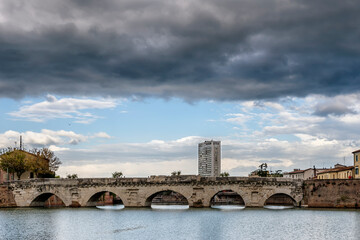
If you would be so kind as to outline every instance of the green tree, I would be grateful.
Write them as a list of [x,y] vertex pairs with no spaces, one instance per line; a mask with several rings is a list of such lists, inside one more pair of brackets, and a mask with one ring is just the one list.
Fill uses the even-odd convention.
[[271,172],[269,175],[272,177],[283,177],[283,175],[282,170],[276,170],[274,174],[274,172]]
[[119,178],[123,177],[123,173],[121,172],[114,171],[116,172],[112,173],[112,177],[115,178]]
[[18,150],[12,150],[14,151],[9,151],[2,155],[1,156],[0,166],[4,171],[8,171],[10,173],[15,173],[17,176],[19,181],[20,179],[22,174],[28,170],[28,167],[25,160],[25,155],[22,151]]
[[181,175],[181,171],[179,170],[177,171],[173,171],[171,174],[171,176],[180,176]]
[[50,173],[48,165],[48,162],[43,158],[38,155],[34,156],[32,156],[27,158],[26,161],[27,169],[35,174],[37,178],[43,175],[49,174]]
[[224,173],[220,173],[220,177],[228,177],[231,175],[227,172],[222,172]]
[[78,175],[76,174],[68,174],[67,177],[69,179],[77,179],[78,177]]
[[62,163],[59,158],[55,156],[54,152],[52,151],[48,148],[43,148],[39,150],[39,153],[41,157],[46,159],[49,160],[49,170],[53,172],[57,171],[59,167]]
[[41,155],[41,149],[40,149],[35,148],[30,150],[30,153],[32,153],[32,155],[28,155],[27,158],[26,163],[28,167],[28,170],[32,172],[36,175],[37,178],[41,176],[42,177],[46,175],[51,175],[52,172],[49,169],[49,164],[47,160],[42,156]]
[[258,176],[263,177],[267,177],[269,172],[267,170],[267,164],[265,163],[263,163],[259,166],[258,173],[257,172]]

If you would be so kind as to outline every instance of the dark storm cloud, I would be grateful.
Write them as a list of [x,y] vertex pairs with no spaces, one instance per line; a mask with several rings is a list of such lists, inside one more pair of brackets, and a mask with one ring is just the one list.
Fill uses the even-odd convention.
[[49,93],[68,95],[82,95],[179,97],[189,100],[204,99],[229,100],[273,98],[285,96],[303,96],[313,93],[332,95],[360,90],[360,27],[360,3],[354,0],[342,1],[333,0],[325,1],[267,0],[215,1],[162,1],[113,0],[95,1],[72,0],[52,1],[28,0],[19,1],[3,0],[0,4],[0,97],[18,98]]

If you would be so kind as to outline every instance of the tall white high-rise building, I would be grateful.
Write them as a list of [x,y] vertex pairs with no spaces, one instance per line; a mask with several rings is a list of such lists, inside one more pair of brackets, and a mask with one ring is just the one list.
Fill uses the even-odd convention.
[[198,173],[200,176],[217,177],[220,175],[221,171],[221,141],[216,141],[210,140],[212,141],[206,141],[198,144]]

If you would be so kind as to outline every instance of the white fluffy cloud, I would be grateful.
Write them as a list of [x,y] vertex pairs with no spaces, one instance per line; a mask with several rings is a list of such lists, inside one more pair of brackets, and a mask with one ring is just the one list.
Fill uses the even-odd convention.
[[69,148],[63,148],[59,146],[66,145],[76,145],[82,142],[86,141],[90,138],[109,138],[110,136],[104,132],[96,133],[93,135],[87,136],[70,131],[61,130],[57,131],[44,129],[39,132],[28,131],[24,132],[19,132],[10,130],[0,134],[0,148],[14,147],[16,145],[18,148],[20,136],[22,136],[24,144],[26,148],[51,146],[52,150],[64,150]]
[[[360,93],[354,94],[340,95],[332,97],[327,97],[319,95],[311,95],[305,98],[286,98],[275,101],[277,102],[259,101],[248,101],[240,104],[241,110],[237,112],[226,115],[226,121],[234,124],[247,127],[254,130],[251,134],[261,134],[269,137],[277,135],[287,135],[306,134],[324,138],[335,139],[341,139],[346,138],[350,140],[356,140],[355,136],[360,133],[356,130],[360,127]],[[241,117],[242,121],[235,121],[234,116],[241,116],[243,115],[247,117]]]
[[[314,95],[303,98],[287,98],[274,102],[260,101],[250,101],[239,103],[238,112],[228,113],[224,116],[226,123],[234,126],[234,134],[217,138],[222,142],[222,171],[229,171],[231,175],[245,176],[250,172],[256,169],[261,163],[266,162],[271,170],[290,170],[294,168],[323,167],[330,167],[337,163],[341,163],[352,164],[352,152],[360,147],[359,133],[360,121],[359,113],[360,107],[359,95],[352,94],[332,97],[326,97]],[[154,140],[143,143],[118,143],[111,145],[104,145],[89,149],[81,149],[73,151],[59,152],[66,161],[60,173],[77,172],[83,177],[96,176],[109,176],[114,167],[128,176],[147,176],[153,174],[169,174],[174,170],[180,170],[185,174],[197,174],[197,144],[207,138],[199,136],[190,136],[170,141]],[[340,114],[340,107],[331,108],[331,102],[346,102],[347,108]],[[319,114],[319,106],[327,111],[336,109],[336,113]]]
[[[109,144],[88,148],[78,149],[70,151],[61,151],[57,152],[64,164],[59,171],[59,175],[63,176],[68,173],[77,173],[82,177],[109,177],[113,171],[121,171],[127,176],[147,176],[156,174],[163,175],[167,175],[176,170],[181,170],[183,174],[197,174],[197,144],[202,141],[206,140],[206,138],[197,136],[191,136],[170,141],[154,140],[142,143],[125,143]],[[315,165],[318,167],[329,167],[336,163],[343,163],[343,157],[347,156],[347,164],[351,163],[351,152],[353,148],[347,145],[347,142],[337,141],[332,141],[307,135],[297,135],[300,140],[296,141],[279,140],[274,138],[267,138],[259,139],[255,138],[246,140],[223,137],[216,140],[222,140],[222,170],[230,172],[231,175],[246,176],[250,172],[256,169],[261,163],[266,162],[271,170],[290,170],[293,168],[306,168]]]
[[[271,162],[275,161],[280,163],[278,167],[290,169],[290,167],[299,168],[310,167],[314,165],[321,167],[329,167],[338,162],[347,164],[352,164],[352,156],[351,152],[360,148],[360,141],[358,137],[360,133],[360,93],[327,97],[316,95],[311,95],[305,98],[285,98],[273,102],[269,101],[249,101],[240,103],[240,111],[225,115],[226,121],[234,125],[234,130],[240,132],[246,129],[246,133],[240,136],[247,141],[249,150],[245,151],[243,148],[245,145],[244,141],[236,146],[234,152],[238,153],[237,157],[228,162],[237,163],[245,169],[248,163]],[[234,121],[234,116],[244,116],[241,121]],[[227,168],[231,169],[227,163]]]
[[79,123],[89,123],[95,120],[100,117],[88,112],[83,110],[96,109],[110,109],[114,108],[118,105],[118,101],[113,99],[89,99],[67,98],[58,99],[52,95],[47,95],[46,100],[35,104],[22,106],[18,111],[7,113],[16,119],[22,119],[30,121],[39,122],[43,122],[52,119],[61,118],[65,118],[74,119],[74,122]]
[[[351,152],[360,148],[360,141],[358,137],[360,133],[360,120],[359,113],[360,109],[359,96],[353,94],[332,97],[334,98],[313,95],[306,98],[287,98],[274,102],[260,101],[251,101],[240,103],[233,112],[224,114],[225,123],[234,127],[234,134],[215,138],[222,141],[222,171],[229,171],[231,175],[245,176],[250,172],[254,170],[262,163],[266,162],[271,170],[290,170],[294,168],[323,167],[330,167],[337,163],[344,163],[348,165],[352,164],[352,156]],[[113,171],[121,171],[127,176],[147,176],[155,174],[169,174],[175,170],[181,170],[183,174],[197,174],[197,144],[209,138],[201,136],[188,136],[170,140],[156,139],[146,142],[117,142],[105,132],[100,132],[89,135],[84,135],[69,131],[54,131],[45,129],[40,132],[22,132],[8,131],[0,135],[0,146],[7,147],[17,141],[20,134],[24,137],[26,143],[35,146],[47,145],[59,156],[63,163],[58,172],[61,176],[71,173],[78,173],[80,177],[109,177]],[[94,144],[90,147],[82,142],[95,140],[95,138],[111,139],[101,145]],[[331,108],[331,102],[346,102],[346,109],[341,113],[341,104],[336,104],[336,108]],[[71,144],[79,144],[75,149]]]

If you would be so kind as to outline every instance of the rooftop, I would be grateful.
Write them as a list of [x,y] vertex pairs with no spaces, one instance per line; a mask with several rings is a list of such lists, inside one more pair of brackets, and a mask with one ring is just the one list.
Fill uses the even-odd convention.
[[347,166],[349,167],[343,167],[335,168],[323,171],[317,174],[320,174],[334,172],[338,172],[342,171],[351,170],[355,167],[351,166]]
[[8,152],[4,152],[3,154],[0,154],[0,158],[2,155],[4,155],[8,153],[17,152],[21,152],[25,154],[26,155],[30,155],[35,157],[39,157],[47,161],[48,161],[50,160],[45,158],[30,152],[20,149],[13,149],[13,150]]
[[304,170],[297,169],[293,169],[295,170],[291,172],[287,172],[287,174],[294,174],[303,173],[308,170],[313,170],[313,168],[309,168]]

